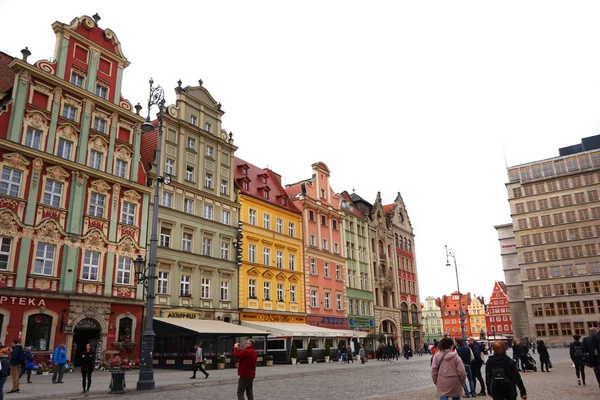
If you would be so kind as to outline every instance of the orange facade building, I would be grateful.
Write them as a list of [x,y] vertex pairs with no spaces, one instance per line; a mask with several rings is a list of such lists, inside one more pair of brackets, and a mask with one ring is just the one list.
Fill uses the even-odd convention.
[[[457,291],[455,291],[449,296],[444,295],[436,300],[436,305],[440,307],[442,316],[444,334],[450,337],[460,337],[460,329],[461,325],[460,320],[459,295]],[[468,336],[471,329],[470,324],[470,320],[468,312],[468,308],[471,302],[471,297],[470,293],[464,294],[461,295],[461,301],[462,311],[464,315],[464,334]]]

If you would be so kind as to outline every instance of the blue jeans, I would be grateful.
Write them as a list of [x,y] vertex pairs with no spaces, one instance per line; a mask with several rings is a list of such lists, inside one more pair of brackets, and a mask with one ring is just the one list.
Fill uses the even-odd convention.
[[0,380],[0,400],[4,400],[4,394],[3,390],[5,383],[7,379],[7,377],[1,377]]
[[452,396],[453,397],[446,396],[442,396],[441,395],[440,400],[460,400],[460,397],[456,397]]
[[470,393],[465,382],[463,382],[463,387],[465,395],[472,394],[470,395],[475,395],[475,387],[474,382],[472,376],[471,366],[469,365],[464,365],[467,375],[467,379],[469,383],[470,387]]

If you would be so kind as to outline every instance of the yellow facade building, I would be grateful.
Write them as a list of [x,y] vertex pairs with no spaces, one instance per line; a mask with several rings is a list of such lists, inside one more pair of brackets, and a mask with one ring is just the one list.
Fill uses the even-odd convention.
[[468,308],[468,314],[470,319],[470,323],[471,329],[470,335],[475,337],[479,337],[482,333],[487,334],[486,321],[486,314],[485,307],[483,299],[478,297],[474,296]]
[[239,304],[241,321],[258,322],[306,323],[305,297],[305,284],[302,231],[302,214],[294,205],[281,185],[281,176],[268,169],[259,168],[236,157],[234,172],[243,231],[241,262],[239,270]]

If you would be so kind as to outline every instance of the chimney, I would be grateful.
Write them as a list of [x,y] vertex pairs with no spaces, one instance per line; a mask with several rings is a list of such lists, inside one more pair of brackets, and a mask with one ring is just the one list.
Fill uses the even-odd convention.
[[97,26],[98,26],[98,22],[102,19],[101,18],[98,13],[95,13],[92,17],[94,20]]
[[23,54],[22,60],[25,62],[27,62],[27,58],[31,55],[31,53],[28,49],[28,47],[25,47],[25,48],[21,50],[22,56]]

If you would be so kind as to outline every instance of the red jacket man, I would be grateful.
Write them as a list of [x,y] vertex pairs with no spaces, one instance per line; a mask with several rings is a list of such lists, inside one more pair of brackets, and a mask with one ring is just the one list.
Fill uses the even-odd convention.
[[233,350],[233,358],[239,359],[238,373],[239,377],[238,383],[237,394],[238,400],[244,400],[244,393],[246,393],[248,400],[254,400],[253,393],[253,380],[255,379],[256,371],[257,354],[254,348],[255,342],[252,338],[246,341],[246,346],[244,350],[240,350],[240,343],[235,343]]

